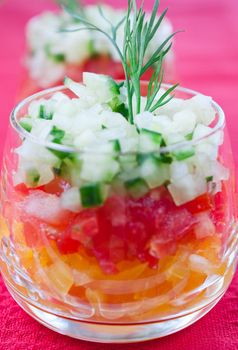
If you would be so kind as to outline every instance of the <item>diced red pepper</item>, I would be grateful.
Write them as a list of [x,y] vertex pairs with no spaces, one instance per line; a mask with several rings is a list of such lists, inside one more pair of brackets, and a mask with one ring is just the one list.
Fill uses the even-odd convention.
[[206,211],[208,211],[213,208],[212,200],[210,194],[206,193],[201,195],[195,199],[187,203],[180,207],[187,209],[190,213],[195,214]]

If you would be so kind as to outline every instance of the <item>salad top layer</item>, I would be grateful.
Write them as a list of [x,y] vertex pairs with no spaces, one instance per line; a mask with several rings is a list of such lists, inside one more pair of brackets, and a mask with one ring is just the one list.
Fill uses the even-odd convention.
[[[166,185],[176,205],[180,205],[192,200],[208,190],[219,191],[221,187],[221,182],[229,177],[228,171],[220,162],[218,152],[219,147],[223,142],[223,131],[220,130],[196,143],[188,143],[182,146],[180,142],[199,139],[211,133],[212,129],[211,125],[216,115],[211,98],[203,95],[197,95],[189,99],[174,98],[168,103],[152,112],[144,111],[146,98],[141,96],[141,113],[134,116],[134,124],[128,121],[127,97],[124,83],[118,84],[110,77],[91,73],[83,73],[83,85],[66,78],[65,85],[72,93],[57,92],[48,99],[41,98],[30,103],[27,115],[21,118],[19,123],[28,133],[41,140],[40,144],[27,137],[22,141],[22,145],[15,150],[20,159],[15,176],[15,184],[24,183],[27,187],[36,188],[51,182],[56,177],[60,177],[67,181],[69,188],[64,195],[65,205],[74,210],[80,208],[101,205],[114,189],[122,194],[134,197],[143,196],[151,189]],[[45,141],[72,147],[74,152],[64,152],[44,145]],[[160,151],[166,146],[174,145],[173,151],[167,152]],[[165,91],[161,88],[155,99],[158,100]],[[134,100],[133,108],[137,105]]]
[[[120,61],[118,54],[113,46],[102,34],[96,31],[85,30],[68,33],[59,31],[63,28],[75,29],[81,26],[80,21],[77,21],[66,13],[62,11],[60,12],[46,12],[40,15],[33,17],[29,22],[26,30],[27,42],[29,53],[26,64],[33,79],[37,80],[42,87],[46,87],[56,82],[64,77],[66,64],[80,64],[90,57],[99,54],[108,54],[116,61]],[[157,48],[172,32],[172,27],[169,21],[165,19],[150,44],[146,53],[149,58]],[[97,25],[106,32],[110,32],[110,25],[107,21],[103,20],[96,5],[84,6],[84,14],[91,23]],[[126,15],[124,10],[114,9],[107,5],[103,5],[103,11],[107,19],[115,24],[119,23],[121,19]],[[117,41],[120,48],[123,44],[124,32],[123,27],[120,27],[117,34]],[[166,60],[171,59],[171,51]]]

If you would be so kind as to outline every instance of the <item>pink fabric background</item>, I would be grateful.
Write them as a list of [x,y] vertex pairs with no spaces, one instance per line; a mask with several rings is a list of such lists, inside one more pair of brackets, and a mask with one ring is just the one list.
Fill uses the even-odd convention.
[[[238,67],[238,0],[162,0],[162,5],[170,7],[169,15],[176,29],[186,29],[185,33],[179,34],[176,40],[177,73],[182,86],[193,88],[212,96],[222,106],[225,111],[233,148],[236,164],[238,166]],[[89,343],[68,338],[57,334],[45,328],[32,319],[21,310],[11,298],[0,279],[0,350],[62,350],[89,350],[93,349],[104,350],[131,350],[135,349],[142,350],[148,349],[173,350],[179,349],[184,350],[233,350],[238,349],[238,274],[228,291],[220,303],[204,318],[188,328],[176,334],[162,339],[134,345],[110,345]],[[20,65],[24,44],[24,25],[29,18],[45,9],[54,7],[53,0],[30,1],[26,0],[0,0],[0,109],[1,113],[0,130],[0,155],[1,155],[8,122],[9,113],[14,105],[14,101],[20,79],[21,69]],[[118,5],[125,6],[127,0],[117,0]],[[153,0],[145,0],[145,4],[149,8]]]

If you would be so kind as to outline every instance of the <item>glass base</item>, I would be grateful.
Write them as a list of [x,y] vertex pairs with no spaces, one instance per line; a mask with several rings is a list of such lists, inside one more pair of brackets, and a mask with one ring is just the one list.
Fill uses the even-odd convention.
[[24,300],[6,283],[9,292],[22,309],[28,313],[33,318],[48,328],[61,334],[69,336],[74,338],[93,342],[106,343],[126,343],[146,341],[166,336],[174,333],[185,328],[198,320],[210,311],[222,297],[224,293],[204,308],[181,317],[173,318],[162,321],[140,324],[117,324],[119,325],[93,323],[75,320],[52,314],[34,306]]

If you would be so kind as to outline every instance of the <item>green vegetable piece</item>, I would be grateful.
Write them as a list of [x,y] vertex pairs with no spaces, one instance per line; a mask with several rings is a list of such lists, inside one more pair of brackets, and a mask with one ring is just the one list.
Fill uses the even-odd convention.
[[129,113],[128,109],[124,103],[120,103],[122,104],[119,104],[113,107],[112,109],[113,111],[121,114],[127,119],[127,118],[129,114]]
[[186,140],[191,141],[193,137],[193,132],[190,133],[185,136],[185,138]]
[[94,183],[90,184],[87,184],[81,187],[80,190],[80,194],[82,206],[86,208],[89,208],[101,205],[103,202],[102,184],[98,183]]
[[209,176],[207,177],[206,178],[207,183],[208,182],[212,182],[213,180],[213,176]]
[[113,150],[116,152],[120,152],[121,150],[121,146],[119,140],[114,140],[110,141],[113,143]]
[[122,154],[124,155],[119,155],[120,168],[121,166],[122,170],[125,170],[130,171],[138,166],[138,162],[137,157],[135,154]]
[[55,126],[54,125],[50,133],[51,136],[52,134],[53,138],[52,142],[59,144],[61,144],[61,142],[65,135],[65,131],[62,130]]
[[87,47],[88,48],[88,52],[90,57],[97,57],[97,53],[95,47],[94,42],[91,38],[91,40],[89,40]]
[[162,137],[161,133],[160,133],[146,129],[141,129],[141,134],[143,134],[149,136],[153,142],[159,145],[161,145],[162,139]]
[[177,161],[181,161],[191,157],[195,154],[195,151],[192,147],[191,149],[178,151],[177,152],[173,152],[173,154],[175,158]]
[[170,152],[166,152],[164,153],[154,154],[154,157],[158,163],[172,164],[171,163],[173,162],[173,158],[171,153]]
[[139,165],[144,164],[142,163],[148,159],[148,158],[152,158],[158,165],[158,166],[162,163],[166,164],[170,164],[173,162],[173,158],[171,154],[169,152],[163,153],[156,152],[152,153],[142,153],[137,155],[137,161]]
[[161,147],[166,147],[167,145],[164,139],[162,137],[161,143]]
[[129,114],[128,108],[126,106],[120,99],[120,90],[121,84],[117,84],[111,77],[107,77],[109,78],[110,89],[113,96],[112,100],[108,103],[112,110],[113,111],[122,114],[127,120],[127,118]]
[[51,50],[50,45],[46,45],[45,48],[45,52],[48,58],[56,63],[60,63],[65,62],[65,54],[61,53],[52,53]]
[[125,186],[129,193],[133,198],[139,198],[143,196],[147,193],[149,189],[144,179],[140,178],[136,178],[136,179],[129,180],[125,182]]
[[50,56],[54,62],[59,63],[65,62],[65,55],[63,53],[59,53],[57,54],[51,54],[51,56]]
[[46,148],[51,152],[57,157],[61,160],[65,160],[64,159],[69,157],[70,153],[58,150],[57,150],[50,148]]
[[40,175],[38,171],[36,170],[38,169],[33,168],[31,169],[29,169],[26,173],[26,181],[27,185],[31,187],[35,187],[37,186],[40,179]]
[[[61,144],[62,140],[63,139],[65,135],[65,131],[64,131],[60,129],[55,126],[54,125],[50,133],[53,137],[52,142],[57,144]],[[48,148],[49,152],[50,151],[61,160],[65,159],[65,158],[69,157],[70,153],[53,149],[52,148]]]
[[45,107],[44,105],[40,105],[39,110],[39,118],[42,119],[48,120],[52,120],[53,116],[53,113],[52,112],[48,114],[47,115]]
[[[31,123],[25,120],[20,120],[19,123],[23,129],[24,128],[27,132],[31,132],[32,128],[32,127]],[[30,118],[29,119],[30,121]]]
[[154,156],[150,153],[139,153],[138,155],[137,153],[136,159],[139,165],[140,165],[149,158]]

